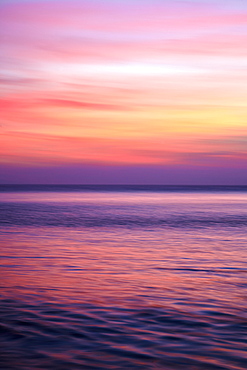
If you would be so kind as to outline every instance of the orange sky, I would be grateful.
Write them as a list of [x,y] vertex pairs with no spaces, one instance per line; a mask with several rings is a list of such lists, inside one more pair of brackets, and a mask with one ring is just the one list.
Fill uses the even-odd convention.
[[2,164],[42,166],[83,164],[122,165],[190,165],[213,166],[217,164],[240,166],[247,161],[247,71],[247,6],[241,1],[187,1],[131,1],[69,0],[5,1],[1,1],[1,127],[0,151]]

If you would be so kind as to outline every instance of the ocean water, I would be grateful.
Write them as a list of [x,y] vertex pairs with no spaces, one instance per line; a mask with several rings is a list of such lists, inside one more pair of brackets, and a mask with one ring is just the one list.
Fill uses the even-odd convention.
[[0,327],[1,340],[0,369],[50,369],[54,370],[83,369],[123,369],[242,370],[247,368],[247,201],[247,187],[183,187],[141,186],[0,186],[0,242],[1,254]]

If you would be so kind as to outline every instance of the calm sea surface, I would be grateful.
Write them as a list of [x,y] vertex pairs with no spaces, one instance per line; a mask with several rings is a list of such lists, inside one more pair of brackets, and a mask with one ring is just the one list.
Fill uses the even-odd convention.
[[218,370],[223,369],[240,370],[247,369],[247,187],[216,187],[94,186],[0,186],[0,206],[1,288],[0,292],[1,336],[0,369],[50,369],[54,370],[87,369],[147,369]]

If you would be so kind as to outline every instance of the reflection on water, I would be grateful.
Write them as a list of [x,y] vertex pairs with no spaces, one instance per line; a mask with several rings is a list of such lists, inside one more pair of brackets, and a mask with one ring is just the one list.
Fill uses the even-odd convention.
[[247,256],[246,251],[247,193],[174,193],[83,192],[1,193],[1,283],[2,353],[0,363],[3,369],[206,369],[246,369],[246,296]]

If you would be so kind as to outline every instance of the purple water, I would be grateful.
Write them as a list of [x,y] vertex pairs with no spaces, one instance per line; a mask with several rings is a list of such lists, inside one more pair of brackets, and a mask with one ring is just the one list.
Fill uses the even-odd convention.
[[220,369],[246,370],[247,358],[246,352],[247,329],[246,301],[247,291],[247,188],[186,187],[116,187],[2,186],[0,190],[1,304],[1,346],[0,363],[1,369],[57,369],[61,370],[76,369]]

